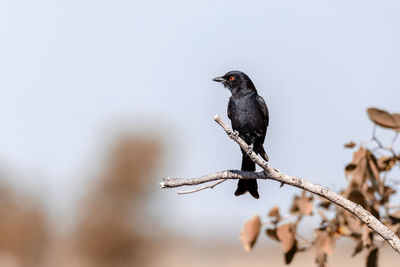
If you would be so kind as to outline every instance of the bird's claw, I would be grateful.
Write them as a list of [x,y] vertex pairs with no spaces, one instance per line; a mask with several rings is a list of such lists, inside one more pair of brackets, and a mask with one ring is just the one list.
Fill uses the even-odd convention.
[[252,143],[251,145],[248,146],[247,154],[250,156],[253,152],[254,147]]
[[232,130],[228,133],[231,139],[236,140],[238,138],[239,134],[239,132],[235,130],[233,132]]

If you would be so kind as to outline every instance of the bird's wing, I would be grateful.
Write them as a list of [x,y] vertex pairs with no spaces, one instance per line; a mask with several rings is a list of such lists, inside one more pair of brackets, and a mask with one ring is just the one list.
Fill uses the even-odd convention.
[[257,95],[256,100],[258,105],[262,112],[263,113],[266,126],[268,126],[269,122],[269,114],[267,106],[264,100],[261,96]]
[[230,111],[231,107],[231,99],[229,98],[228,106],[227,111],[228,118],[231,119],[231,109]]
[[269,158],[263,147],[262,143],[264,142],[266,133],[267,127],[269,123],[269,114],[267,106],[264,100],[261,96],[257,95],[256,99],[258,106],[262,112],[264,119],[265,129],[255,133],[262,139],[262,141],[258,148],[257,147],[258,152],[265,161],[267,161],[270,159]]

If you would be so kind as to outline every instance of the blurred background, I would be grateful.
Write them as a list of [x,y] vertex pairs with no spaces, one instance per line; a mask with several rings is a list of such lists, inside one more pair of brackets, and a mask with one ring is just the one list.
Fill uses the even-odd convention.
[[[214,114],[221,114],[225,120],[229,91],[210,80],[231,70],[240,70],[248,74],[267,103],[270,113],[270,123],[265,145],[272,165],[287,173],[302,177],[337,191],[346,185],[343,168],[351,159],[351,152],[342,149],[346,141],[366,141],[371,137],[372,126],[364,110],[372,105],[393,112],[400,112],[400,68],[399,1],[285,1],[144,1],[22,1],[0,0],[0,266],[145,266],[267,266],[284,266],[279,245],[262,236],[253,252],[244,252],[238,238],[243,222],[255,214],[264,216],[271,207],[278,205],[286,211],[296,190],[270,181],[259,183],[260,200],[254,200],[248,195],[239,198],[232,196],[237,182],[228,181],[211,190],[180,196],[173,190],[160,190],[158,184],[163,177],[193,177],[221,170],[240,168],[241,152],[212,119]],[[351,252],[344,241],[330,261],[332,266],[362,264],[363,257],[350,258]],[[291,266],[312,266],[313,258],[308,254],[298,254]],[[380,263],[391,267],[396,256],[389,248],[381,254]]]

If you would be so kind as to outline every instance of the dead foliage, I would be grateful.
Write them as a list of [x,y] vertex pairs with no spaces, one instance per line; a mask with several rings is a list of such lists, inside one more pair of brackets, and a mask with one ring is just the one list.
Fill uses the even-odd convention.
[[240,239],[243,244],[244,248],[246,251],[250,251],[251,249],[254,245],[258,237],[261,226],[261,222],[260,217],[256,215],[251,219],[245,222],[244,228],[242,230],[240,235]]
[[[287,217],[282,216],[278,206],[273,207],[268,213],[270,220],[265,234],[271,239],[281,243],[285,264],[291,263],[296,253],[313,249],[316,265],[320,267],[326,267],[329,256],[333,255],[336,241],[340,238],[348,238],[354,240],[355,246],[351,256],[355,256],[362,251],[367,251],[366,267],[378,266],[378,253],[380,246],[387,244],[358,219],[348,212],[341,208],[333,205],[325,199],[315,199],[311,194],[304,192],[294,197],[290,210],[291,216]],[[386,181],[385,175],[395,167],[400,165],[400,151],[394,148],[395,142],[400,129],[400,114],[392,113],[376,108],[368,108],[367,113],[374,125],[373,135],[369,143],[360,143],[354,152],[351,162],[345,166],[344,173],[349,185],[339,193],[343,196],[363,207],[389,227],[398,235],[400,235],[400,207],[394,207],[389,204],[391,198],[396,192],[395,185]],[[320,223],[314,231],[314,235],[309,241],[301,237],[297,231],[299,225],[305,216],[313,216],[316,213],[320,219]],[[390,145],[385,147],[375,134],[376,125],[393,132],[394,136]],[[357,146],[353,141],[344,145],[345,148],[353,148]],[[253,235],[252,240],[258,239]]]

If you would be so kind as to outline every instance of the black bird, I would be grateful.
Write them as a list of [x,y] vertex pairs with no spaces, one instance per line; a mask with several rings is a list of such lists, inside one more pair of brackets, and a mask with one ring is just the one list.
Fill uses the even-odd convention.
[[[212,81],[220,82],[229,89],[232,95],[229,100],[227,113],[232,125],[233,130],[239,132],[239,136],[248,144],[253,147],[253,151],[261,156],[264,160],[268,161],[268,157],[263,147],[269,121],[269,115],[267,106],[263,98],[259,96],[253,83],[245,73],[238,71],[230,71],[223,76],[215,78]],[[239,180],[237,189],[234,194],[238,196],[249,192],[254,198],[259,199],[257,180],[249,179],[247,180]],[[241,170],[246,171],[256,171],[255,164],[247,154],[246,152],[242,150],[242,163]]]

